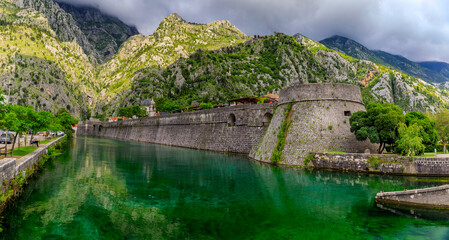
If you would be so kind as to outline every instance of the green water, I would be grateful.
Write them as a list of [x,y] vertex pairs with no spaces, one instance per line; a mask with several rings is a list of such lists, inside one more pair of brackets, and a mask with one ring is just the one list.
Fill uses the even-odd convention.
[[306,170],[294,168],[281,168],[254,162],[245,157],[148,144],[95,138],[78,138],[72,147],[64,154],[49,163],[39,177],[31,182],[15,206],[5,214],[6,229],[2,237],[6,239],[223,239],[449,239],[449,222],[435,221],[417,219],[396,215],[373,206],[374,195],[381,190],[385,191],[439,185],[448,179],[370,175],[319,170]]

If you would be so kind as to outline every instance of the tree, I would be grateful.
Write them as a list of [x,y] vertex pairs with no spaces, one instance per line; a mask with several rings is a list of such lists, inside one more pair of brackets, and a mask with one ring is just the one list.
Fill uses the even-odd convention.
[[435,128],[439,136],[439,138],[443,143],[443,150],[445,154],[446,152],[446,144],[449,139],[449,110],[444,109],[440,109],[436,114],[433,114],[433,120],[435,120]]
[[145,108],[141,106],[137,105],[135,105],[131,107],[131,110],[132,116],[130,117],[137,116],[138,118],[147,117],[147,112]]
[[62,126],[59,125],[59,127],[55,129],[55,124],[56,120],[55,116],[51,113],[46,111],[38,111],[40,112],[35,112],[32,114],[30,114],[29,120],[30,122],[29,127],[32,132],[32,135],[40,131],[44,131],[48,130],[55,131],[62,130]]
[[[16,129],[19,121],[16,114],[13,112],[7,112],[1,115],[4,115],[0,121],[0,125],[2,128],[8,132],[10,128],[11,129]],[[7,152],[7,142],[5,142],[5,152]]]
[[[64,126],[63,128],[59,120],[55,115],[52,114],[48,115],[49,123],[49,125],[47,126],[47,130],[55,132],[59,131],[64,130]],[[40,112],[40,114],[44,114],[49,112],[43,111]]]
[[162,97],[158,98],[154,98],[155,103],[155,107],[158,112],[171,112],[175,110],[178,110],[182,108],[180,104],[168,98],[165,98]]
[[[34,111],[32,106],[25,107],[17,105],[7,105],[6,112],[0,111],[1,118],[0,119],[0,128],[4,129],[8,131],[14,131],[15,133],[13,138],[12,149],[12,154],[17,141],[17,137],[23,133],[31,130],[33,135],[38,131],[49,130],[54,130],[54,131],[63,129],[60,123],[60,120],[56,119],[52,113],[45,111],[40,111],[38,112]],[[69,123],[73,124],[77,122],[77,120],[72,118],[70,114],[66,111],[61,113],[60,118],[63,123]],[[72,130],[71,125],[70,126],[70,130]]]
[[409,126],[403,123],[399,123],[399,128],[398,130],[400,138],[396,143],[397,147],[402,155],[407,156],[412,156],[421,154],[424,152],[425,146],[423,143],[423,139],[421,136],[422,130],[423,132],[423,127],[415,123]]
[[119,108],[118,115],[121,116],[129,118],[131,118],[134,116],[138,117],[139,118],[145,117],[147,116],[147,112],[145,108],[141,106],[137,105],[133,105],[135,106],[125,107]]
[[394,144],[398,138],[398,124],[404,122],[404,116],[401,109],[396,105],[389,103],[380,104],[378,103],[371,103],[366,106],[367,111],[359,111],[353,114],[350,119],[351,132],[355,134],[357,141],[364,141],[368,138],[371,143],[378,143],[379,147],[377,151],[379,154],[383,152],[386,144]]
[[121,117],[125,117],[130,118],[132,117],[131,113],[132,114],[129,108],[127,107],[121,107],[123,108],[119,108],[118,115]]
[[60,109],[56,116],[57,120],[64,131],[68,138],[72,138],[74,130],[72,129],[72,125],[74,125],[78,123],[78,119],[74,118],[64,109]]
[[[435,122],[436,121],[432,120],[423,113],[422,113],[414,111],[407,113],[405,117],[405,124],[409,127],[414,124],[416,124],[421,127],[421,129],[419,135],[422,139],[422,143],[427,146],[434,146],[438,143],[439,138],[438,134],[435,128]],[[416,154],[420,155],[424,152],[419,152]]]
[[13,152],[17,138],[18,137],[20,133],[26,132],[30,130],[30,126],[34,124],[35,114],[36,114],[32,107],[33,106],[22,107],[24,106],[14,105],[9,105],[9,107],[8,111],[14,113],[15,113],[16,119],[16,123],[14,127],[10,128],[7,129],[15,132],[15,133],[12,145],[12,152]]

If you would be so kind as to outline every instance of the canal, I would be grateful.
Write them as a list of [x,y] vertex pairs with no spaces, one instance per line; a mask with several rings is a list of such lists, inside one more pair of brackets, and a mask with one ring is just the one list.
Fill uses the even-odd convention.
[[397,215],[374,207],[374,195],[381,190],[388,191],[440,185],[448,182],[449,178],[426,178],[374,175],[271,166],[252,161],[243,156],[223,154],[157,145],[80,136],[66,152],[47,164],[45,169],[37,178],[32,180],[14,206],[5,213],[3,239],[449,239],[449,222],[416,219]]

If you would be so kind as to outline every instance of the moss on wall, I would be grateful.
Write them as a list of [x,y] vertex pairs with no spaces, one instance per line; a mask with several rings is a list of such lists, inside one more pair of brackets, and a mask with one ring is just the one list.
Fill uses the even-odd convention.
[[277,139],[277,143],[273,153],[272,152],[271,161],[273,163],[277,163],[281,161],[282,161],[282,154],[284,149],[285,143],[285,139],[287,135],[288,129],[291,123],[292,110],[293,108],[294,103],[289,103],[288,106],[288,111],[284,111],[284,120],[281,126],[281,129],[278,134]]

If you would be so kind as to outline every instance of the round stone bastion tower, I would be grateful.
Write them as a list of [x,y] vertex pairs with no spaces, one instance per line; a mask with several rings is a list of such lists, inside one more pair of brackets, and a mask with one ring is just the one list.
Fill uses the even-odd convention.
[[348,84],[328,83],[320,84],[294,84],[282,90],[280,94],[280,100],[275,110],[270,124],[263,138],[258,145],[251,150],[250,157],[259,161],[284,165],[290,165],[303,166],[307,156],[312,152],[339,151],[350,153],[362,153],[366,151],[375,152],[377,148],[376,144],[371,144],[368,140],[363,142],[357,141],[354,134],[350,132],[349,118],[354,113],[361,110],[365,111],[360,90],[358,86]]

